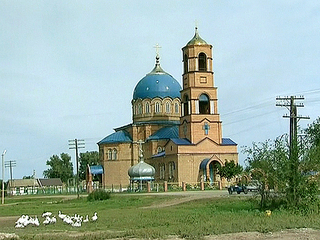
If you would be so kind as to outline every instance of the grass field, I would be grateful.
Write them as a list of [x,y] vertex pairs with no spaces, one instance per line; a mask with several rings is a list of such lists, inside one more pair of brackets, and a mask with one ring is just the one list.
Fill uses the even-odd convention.
[[[129,238],[133,237],[142,238],[164,238],[170,235],[193,239],[200,239],[204,236],[215,234],[253,231],[264,232],[277,231],[290,228],[309,228],[320,229],[320,218],[318,214],[305,216],[282,210],[274,210],[269,218],[263,211],[259,211],[257,202],[248,197],[235,196],[223,198],[219,197],[200,199],[162,208],[142,208],[150,205],[155,206],[166,201],[174,201],[182,196],[149,195],[151,196],[137,195],[112,194],[109,200],[88,202],[84,196],[79,199],[62,196],[48,196],[44,197],[34,196],[6,198],[6,204],[0,206],[0,233],[16,233],[22,239],[92,239]],[[59,219],[55,225],[41,225],[37,227],[28,226],[23,229],[15,229],[15,222],[23,213],[32,216],[37,215],[40,221],[44,220],[41,216],[43,212],[50,211],[57,215],[59,210],[69,215],[79,214],[92,216],[94,212],[98,212],[98,221],[84,224],[78,228],[73,227],[64,223]]]

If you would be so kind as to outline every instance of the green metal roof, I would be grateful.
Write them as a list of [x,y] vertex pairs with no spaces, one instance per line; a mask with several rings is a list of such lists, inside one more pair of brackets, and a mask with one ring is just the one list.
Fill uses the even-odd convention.
[[132,142],[132,139],[128,132],[121,130],[122,131],[118,131],[109,135],[97,143],[100,144],[117,143],[123,143],[128,142],[128,143]]
[[207,45],[207,42],[201,38],[198,32],[197,26],[195,29],[195,34],[193,38],[187,43],[187,46],[192,45]]
[[156,132],[147,138],[147,140],[157,140],[164,139],[179,138],[179,131],[178,126],[173,126],[171,127],[165,127],[160,129]]

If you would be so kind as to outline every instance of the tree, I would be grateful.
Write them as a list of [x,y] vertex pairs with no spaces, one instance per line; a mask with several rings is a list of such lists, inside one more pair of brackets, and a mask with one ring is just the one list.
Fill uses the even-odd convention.
[[288,160],[288,149],[286,143],[286,137],[281,137],[276,139],[275,141],[267,140],[261,143],[253,143],[253,147],[245,147],[243,151],[247,156],[246,160],[247,167],[246,171],[250,173],[252,180],[256,180],[260,183],[259,192],[261,197],[260,204],[261,209],[262,208],[267,206],[270,195],[270,189],[275,189],[279,190],[286,186],[284,179],[287,177],[284,175]]
[[71,156],[65,153],[61,153],[59,158],[59,156],[58,155],[54,155],[49,159],[51,160],[47,160],[46,165],[50,166],[50,168],[44,171],[43,174],[45,178],[60,178],[62,182],[67,183],[68,179],[72,178],[73,176],[73,166],[71,160]]
[[236,163],[232,160],[230,161],[226,161],[224,166],[220,166],[220,164],[218,168],[219,172],[219,175],[224,178],[225,178],[229,181],[235,176],[241,173],[242,173],[243,169],[239,164],[234,164]]
[[311,123],[307,129],[305,129],[305,133],[307,134],[307,140],[309,144],[313,147],[317,147],[320,146],[320,117],[317,118],[312,124]]
[[34,178],[33,174],[32,176],[23,176],[23,179],[34,179]]
[[100,164],[99,163],[99,154],[97,151],[93,151],[89,152],[88,151],[84,153],[80,153],[79,162],[79,180],[85,180],[86,178],[86,171],[87,165],[91,166]]
[[[248,165],[247,169],[251,172],[252,179],[258,180],[261,184],[260,194],[261,196],[261,207],[265,207],[275,202],[276,198],[280,199],[280,202],[284,202],[286,207],[296,210],[308,212],[311,211],[318,211],[319,203],[317,196],[318,183],[319,179],[313,173],[320,167],[319,156],[316,159],[312,148],[308,148],[314,143],[307,143],[300,140],[292,145],[285,134],[274,141],[268,140],[262,143],[253,143],[252,147],[246,147],[243,152],[247,154],[246,162]],[[270,189],[273,189],[274,196],[270,198]]]

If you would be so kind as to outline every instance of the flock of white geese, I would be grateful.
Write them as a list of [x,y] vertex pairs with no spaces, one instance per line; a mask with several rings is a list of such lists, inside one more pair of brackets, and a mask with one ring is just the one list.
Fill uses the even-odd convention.
[[[98,217],[96,211],[93,216],[89,218],[88,214],[84,217],[77,214],[70,216],[66,214],[61,213],[59,210],[58,215],[58,219],[60,219],[65,223],[70,225],[74,227],[81,227],[83,223],[92,222],[93,222],[97,221]],[[33,217],[31,217],[27,215],[22,215],[15,223],[15,228],[24,228],[28,226],[29,225],[36,226],[40,226],[40,222],[37,216]],[[57,222],[57,218],[51,213],[53,212],[46,212],[42,214],[42,218],[45,218],[42,222],[43,225],[55,224]]]

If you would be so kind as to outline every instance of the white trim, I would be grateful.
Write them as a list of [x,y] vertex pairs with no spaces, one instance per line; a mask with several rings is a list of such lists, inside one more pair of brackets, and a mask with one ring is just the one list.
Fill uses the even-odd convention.
[[197,100],[199,99],[195,100],[195,114],[199,114],[199,100]]
[[214,101],[212,100],[210,100],[210,114],[215,114],[214,107]]

